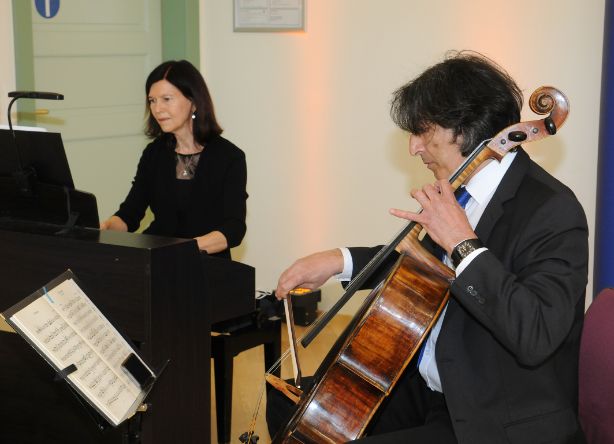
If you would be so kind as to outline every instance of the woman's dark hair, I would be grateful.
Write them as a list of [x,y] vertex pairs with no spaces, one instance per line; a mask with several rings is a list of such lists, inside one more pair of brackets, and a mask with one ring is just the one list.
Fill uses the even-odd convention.
[[444,61],[429,68],[419,76],[394,92],[391,108],[391,115],[395,123],[401,128],[411,133],[421,134],[429,130],[432,125],[438,125],[444,128],[453,130],[454,140],[462,136],[461,152],[465,157],[483,140],[491,137],[504,128],[520,121],[520,114],[523,102],[522,93],[515,82],[504,70],[491,60],[478,53],[462,51],[448,54]]
[[[196,110],[193,122],[193,134],[196,141],[204,145],[211,137],[221,134],[223,130],[217,122],[211,97],[203,77],[197,69],[189,62],[185,60],[178,61],[167,61],[162,63],[151,72],[147,78],[145,87],[146,99],[153,84],[161,80],[167,81],[180,90],[183,95],[193,103]],[[156,138],[164,133],[151,113],[147,99],[146,108],[147,119],[144,133],[149,137]]]

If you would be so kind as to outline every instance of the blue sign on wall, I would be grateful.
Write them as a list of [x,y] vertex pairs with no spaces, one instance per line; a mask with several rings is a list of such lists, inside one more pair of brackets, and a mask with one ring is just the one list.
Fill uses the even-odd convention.
[[35,4],[37,12],[43,17],[48,19],[54,17],[58,13],[60,5],[60,0],[35,0]]

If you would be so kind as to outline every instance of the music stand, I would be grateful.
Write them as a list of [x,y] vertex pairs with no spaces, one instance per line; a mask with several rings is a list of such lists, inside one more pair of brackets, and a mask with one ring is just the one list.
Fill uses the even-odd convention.
[[69,228],[76,226],[91,228],[99,228],[98,212],[95,196],[75,189],[60,133],[34,131],[14,130],[15,138],[10,130],[0,129],[0,219],[9,220],[21,220],[51,224]]

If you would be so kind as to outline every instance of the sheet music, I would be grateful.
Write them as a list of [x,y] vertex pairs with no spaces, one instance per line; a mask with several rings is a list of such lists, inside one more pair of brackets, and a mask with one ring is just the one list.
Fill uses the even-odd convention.
[[57,369],[64,369],[73,363],[78,369],[66,377],[112,424],[117,425],[133,414],[145,395],[140,386],[121,365],[128,356],[133,352],[132,348],[102,314],[77,284],[74,279],[69,278],[50,289],[43,288],[42,295],[14,313],[9,319]]

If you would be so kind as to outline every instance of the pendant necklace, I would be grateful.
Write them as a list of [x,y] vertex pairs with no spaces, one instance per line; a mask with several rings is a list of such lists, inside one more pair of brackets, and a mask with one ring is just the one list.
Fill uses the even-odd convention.
[[181,156],[183,167],[182,176],[186,177],[187,176],[188,176],[191,171],[193,160],[193,155],[183,155],[185,156]]
[[177,177],[180,178],[189,179],[193,177],[195,173],[196,166],[198,163],[200,156],[200,151],[199,153],[189,154],[181,154],[177,153]]
[[[188,180],[194,178],[196,167],[199,162],[200,156],[204,147],[195,143],[194,146],[179,148],[176,144],[175,148],[176,160],[176,177],[179,179],[184,179]],[[187,152],[185,154],[180,151]]]

